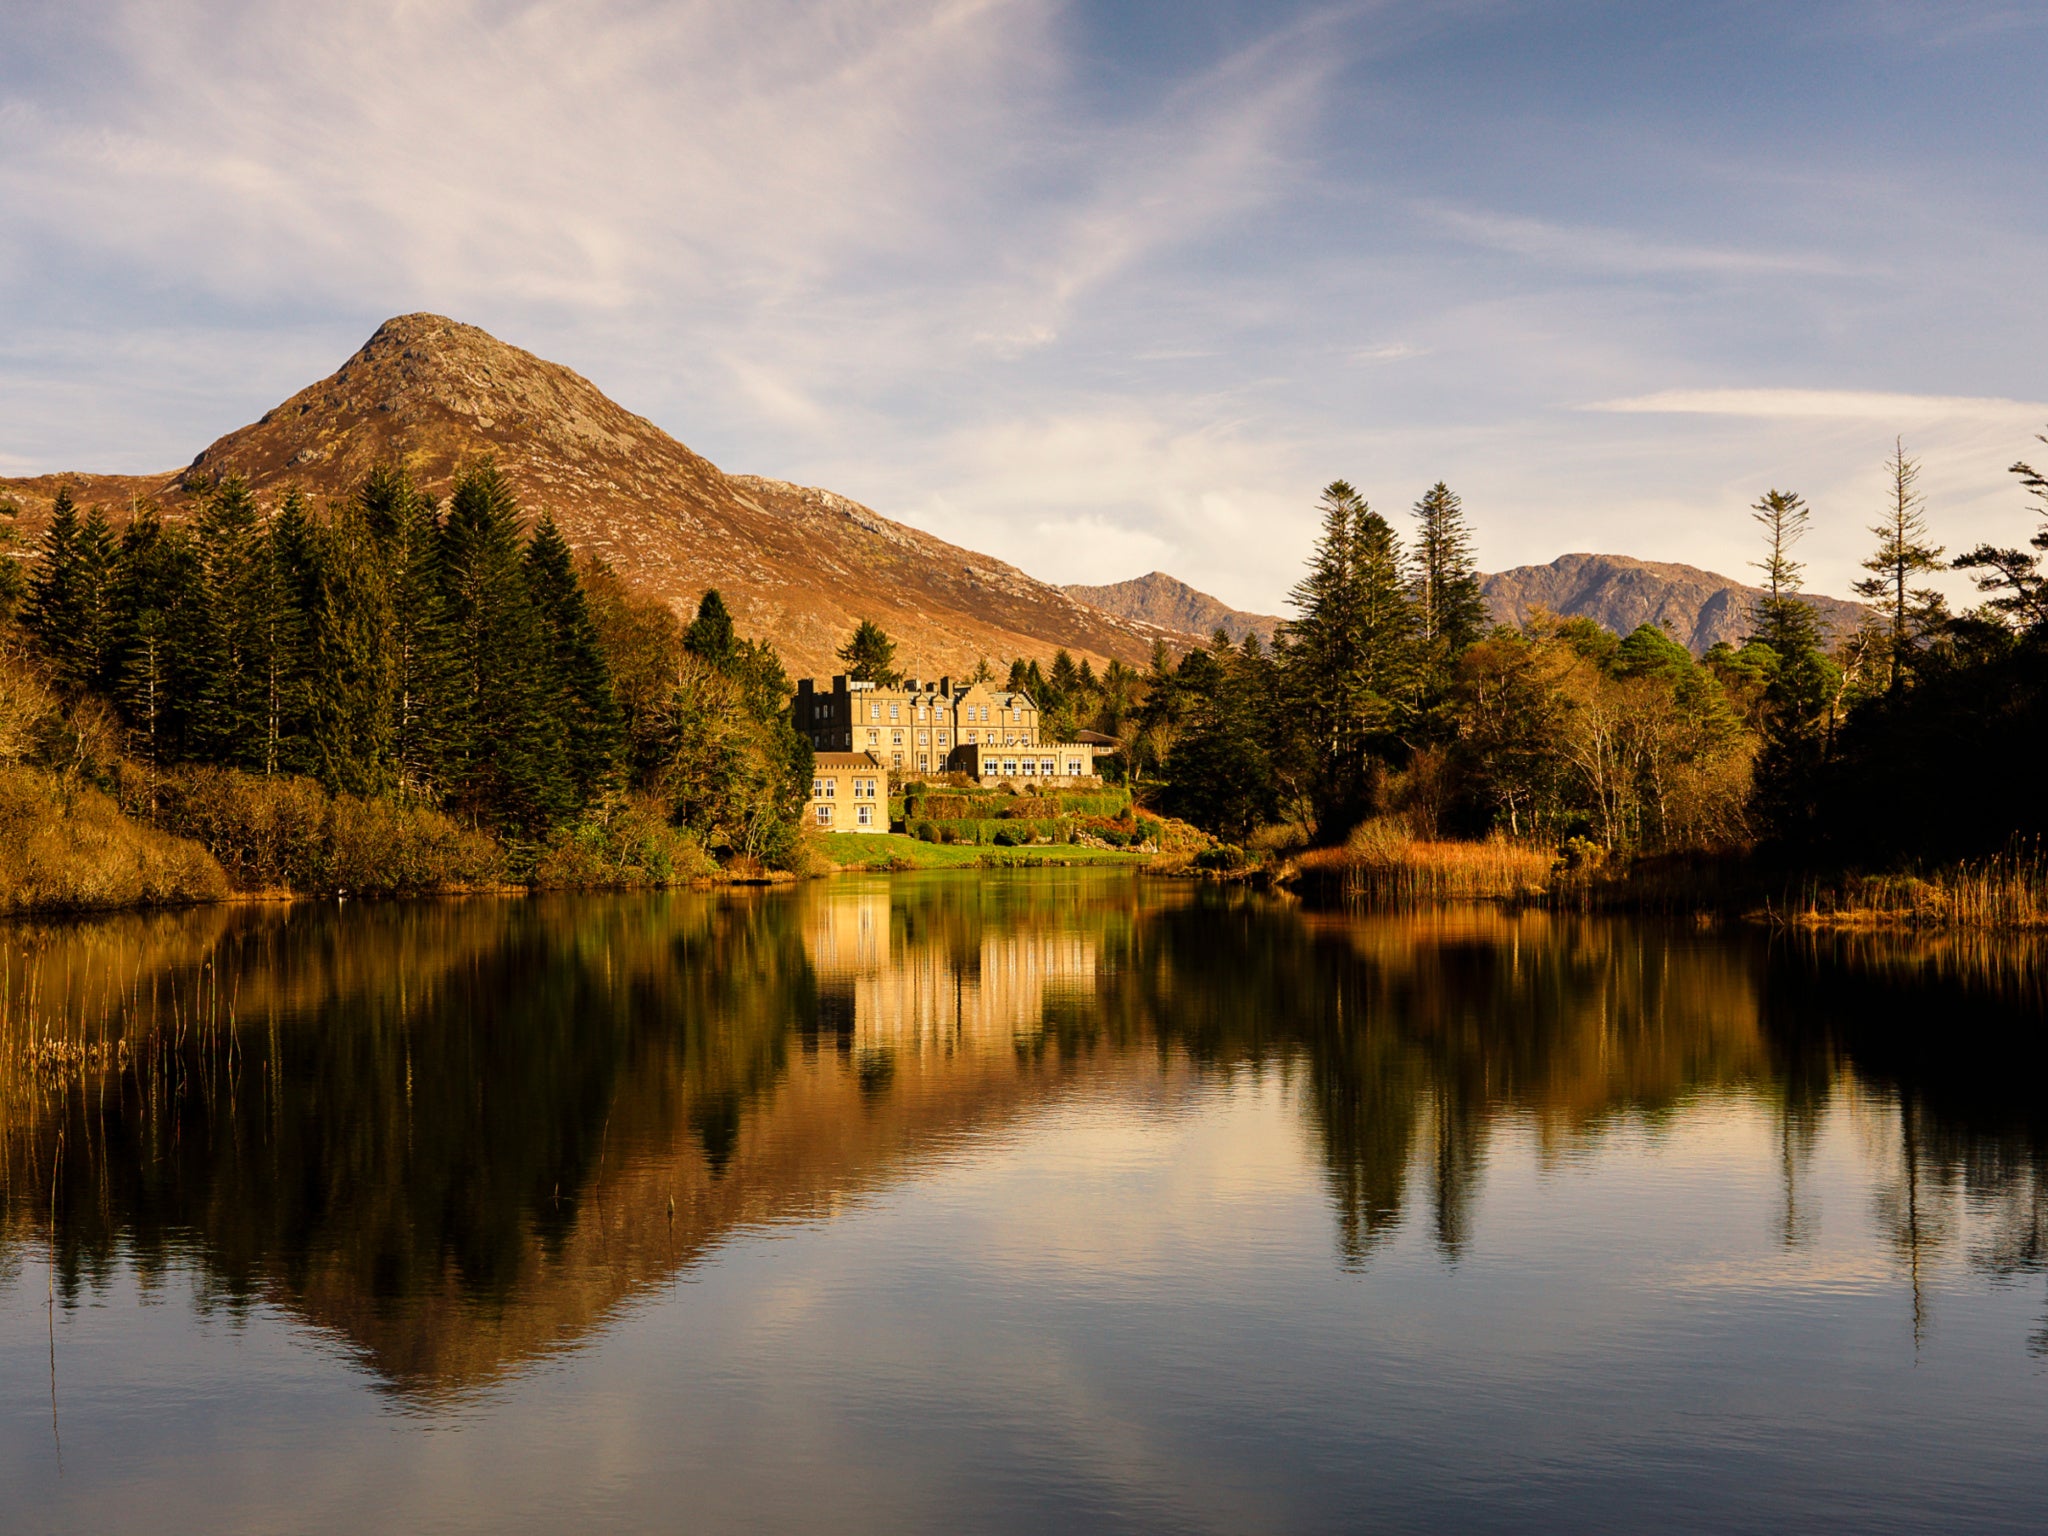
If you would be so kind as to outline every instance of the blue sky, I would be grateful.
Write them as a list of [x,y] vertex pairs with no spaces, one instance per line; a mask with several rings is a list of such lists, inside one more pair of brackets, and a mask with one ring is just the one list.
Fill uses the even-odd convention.
[[1952,548],[2030,529],[2003,471],[2048,425],[2048,304],[2043,301],[2048,8],[2034,2],[1226,4],[1208,0],[644,0],[540,4],[335,0],[322,4],[16,2],[0,12],[0,472],[167,468],[338,364],[388,314],[431,308],[572,366],[724,467],[821,484],[1055,580],[1107,581],[1161,567],[1245,607],[1278,607],[1312,536],[1316,489],[1339,474],[1397,513],[1438,477],[1463,493],[1488,568],[1601,549],[1736,571],[1752,552],[1746,504],[1774,484],[1813,501],[1812,584],[1845,591],[1881,500],[1881,463],[1896,433],[1924,460],[1931,521]]

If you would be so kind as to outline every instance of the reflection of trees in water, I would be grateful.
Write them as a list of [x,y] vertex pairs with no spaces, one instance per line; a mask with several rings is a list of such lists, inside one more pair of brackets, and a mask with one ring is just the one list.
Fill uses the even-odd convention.
[[[1890,1171],[1878,1189],[1875,1215],[1913,1286],[1915,1337],[1927,1326],[1925,1291],[1933,1261],[1956,1250],[1977,1271],[2006,1278],[2048,1271],[2048,1099],[2040,1091],[2048,1055],[2048,944],[2008,935],[1940,935],[1924,940],[1897,933],[1797,936],[1773,943],[1767,965],[1771,1028],[1796,1062],[1840,1064],[1889,1102],[1894,1120]],[[2034,1347],[2048,1354],[2048,1321]]]
[[533,1235],[544,1249],[561,1242],[611,1134],[631,1135],[637,1122],[680,1117],[703,1126],[707,1148],[729,1135],[738,1104],[776,1075],[788,1029],[808,992],[808,969],[792,926],[773,904],[683,898],[661,903],[477,902],[252,915],[117,1000],[104,1024],[133,1043],[123,1070],[48,1084],[42,1114],[10,1117],[6,1139],[7,1195],[17,1221],[45,1203],[60,1134],[67,1173],[55,1186],[60,1284],[104,1281],[119,1250],[147,1275],[191,1232],[204,1238],[209,1276],[224,1301],[237,1305],[273,1281],[294,1292],[342,1281],[369,1298],[396,1298],[451,1280],[472,1297],[509,1297],[531,1261]]
[[1419,1173],[1437,1245],[1452,1258],[1464,1251],[1492,1127],[1506,1115],[1527,1120],[1546,1155],[1623,1115],[1655,1121],[1701,1089],[1768,1084],[1777,1076],[1758,1028],[1754,978],[1741,952],[1631,925],[1468,910],[1319,919],[1261,902],[1218,900],[1161,913],[1143,927],[1106,985],[1108,1015],[1129,1033],[1143,1028],[1216,1063],[1292,1056],[1306,1062],[1309,1106],[1322,1142],[1346,1256],[1355,1263],[1398,1225]]
[[1695,1096],[1738,1089],[1778,1111],[1788,1245],[1814,1230],[1803,1174],[1844,1064],[1898,1106],[1898,1168],[1877,1213],[1909,1272],[1963,1244],[1972,1264],[2007,1275],[2043,1267],[2043,1142],[2031,960],[1856,944],[1784,946],[1622,923],[1484,910],[1343,918],[1155,881],[1037,878],[834,882],[784,894],[240,909],[38,931],[5,947],[10,1051],[29,1001],[73,1032],[127,1033],[134,1049],[118,1071],[51,1077],[0,1069],[5,1225],[17,1238],[46,1229],[55,1193],[56,1252],[67,1297],[128,1261],[147,1278],[195,1247],[221,1305],[279,1295],[360,1342],[392,1380],[469,1380],[584,1328],[630,1286],[667,1276],[739,1225],[820,1210],[958,1131],[1010,1114],[1090,1070],[1131,1082],[1172,1070],[1276,1066],[1297,1082],[1321,1152],[1346,1262],[1361,1263],[1421,1201],[1442,1254],[1465,1252],[1492,1138],[1507,1127],[1556,1159],[1618,1121],[1659,1126]]

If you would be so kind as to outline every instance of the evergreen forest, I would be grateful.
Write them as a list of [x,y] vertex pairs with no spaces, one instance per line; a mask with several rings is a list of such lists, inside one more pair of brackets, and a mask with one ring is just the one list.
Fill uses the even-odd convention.
[[398,467],[374,471],[346,501],[316,510],[296,491],[266,510],[238,477],[211,484],[190,516],[174,521],[143,503],[116,534],[103,508],[82,511],[63,490],[31,559],[9,562],[8,760],[97,788],[143,825],[198,838],[240,886],[393,890],[533,879],[568,884],[664,881],[709,871],[713,857],[751,867],[786,866],[800,856],[799,820],[810,777],[810,747],[786,722],[788,682],[771,646],[740,636],[715,590],[685,626],[663,605],[635,595],[599,560],[578,561],[550,517],[529,523],[494,463],[464,469],[442,507]]

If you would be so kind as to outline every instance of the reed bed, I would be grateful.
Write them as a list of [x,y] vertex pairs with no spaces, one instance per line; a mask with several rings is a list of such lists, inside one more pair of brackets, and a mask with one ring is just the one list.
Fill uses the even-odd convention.
[[1481,900],[1534,901],[1551,892],[1558,861],[1553,849],[1518,843],[1499,836],[1476,842],[1417,840],[1397,824],[1376,820],[1356,829],[1343,847],[1308,851],[1295,859],[1298,883],[1320,892],[1368,902],[1398,904]]
[[1892,927],[1954,928],[1993,931],[2048,931],[2048,857],[2037,847],[2015,848],[1990,859],[1903,873],[1848,877],[1831,881],[1812,880],[1780,899],[1766,904],[1765,917],[1779,926],[1825,928]]

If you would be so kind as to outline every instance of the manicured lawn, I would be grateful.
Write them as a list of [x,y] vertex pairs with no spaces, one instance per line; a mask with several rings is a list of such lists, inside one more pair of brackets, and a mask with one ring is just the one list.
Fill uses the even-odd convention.
[[820,835],[819,842],[826,856],[845,868],[888,869],[896,861],[911,869],[935,869],[1097,864],[1141,864],[1151,861],[1152,855],[1068,845],[1040,845],[1013,847],[933,844],[900,834],[833,833]]

